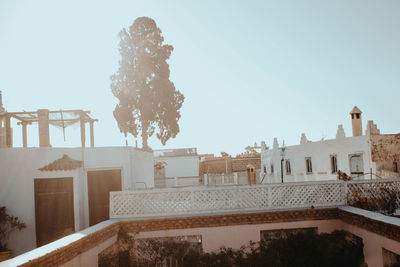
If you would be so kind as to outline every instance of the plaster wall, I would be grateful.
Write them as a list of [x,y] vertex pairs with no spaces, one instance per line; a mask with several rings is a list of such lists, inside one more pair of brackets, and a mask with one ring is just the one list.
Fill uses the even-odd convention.
[[215,227],[194,228],[188,229],[169,230],[145,232],[141,232],[135,237],[140,238],[171,237],[189,235],[202,235],[202,243],[204,252],[211,252],[217,250],[222,246],[238,249],[243,245],[247,245],[250,240],[255,241],[260,241],[260,231],[267,230],[304,228],[317,227],[319,232],[331,232],[336,229],[342,222],[339,220],[317,220],[313,221],[301,221],[295,222],[273,223],[262,224],[242,225]]
[[117,240],[117,236],[113,236],[115,237],[110,238],[104,242],[89,250],[82,253],[77,256],[72,260],[64,264],[60,265],[60,267],[64,267],[85,266],[98,266],[98,255],[104,250],[115,243]]
[[132,181],[132,188],[135,189],[143,188],[144,184],[146,188],[154,188],[154,170],[153,153],[149,152],[144,152],[139,150],[131,149],[131,162],[132,177],[135,177]]
[[393,252],[400,255],[400,243],[377,234],[368,231],[359,227],[345,223],[343,223],[342,229],[347,231],[363,239],[364,247],[364,254],[365,260],[369,266],[383,266],[382,247]]
[[[36,247],[34,184],[34,179],[51,178],[73,177],[75,231],[81,230],[89,226],[89,217],[87,179],[87,171],[106,169],[121,169],[122,190],[133,190],[138,181],[145,181],[149,187],[154,187],[152,152],[138,151],[128,147],[100,147],[97,148],[0,148],[0,206],[6,206],[9,214],[19,217],[23,222],[27,224],[27,228],[20,232],[14,232],[10,237],[9,246],[13,251],[14,255],[18,255]],[[65,153],[74,160],[83,160],[84,164],[83,168],[70,171],[39,171],[38,169],[62,157]]]
[[[375,174],[375,164],[371,162],[369,140],[368,135],[363,136],[359,136],[318,141],[316,142],[310,142],[303,144],[286,147],[284,159],[290,160],[291,174],[286,174],[285,169],[285,161],[283,166],[284,178],[284,182],[314,181],[329,180],[337,180],[337,174],[332,174],[331,170],[330,155],[337,155],[337,169],[350,174],[350,162],[349,155],[356,154],[362,154],[363,160],[363,165],[364,173],[369,173],[371,167]],[[264,179],[263,183],[272,183],[281,182],[281,176],[280,172],[281,164],[281,149],[265,149],[263,148],[261,152],[261,176],[264,176],[264,166],[266,167],[267,173]],[[307,174],[306,169],[305,157],[311,157],[313,173]],[[271,173],[271,163],[274,167],[274,174]],[[361,178],[369,179],[369,175]]]
[[166,181],[166,188],[178,187],[182,187],[197,186],[200,184],[199,179],[198,177],[183,177],[179,178],[167,178]]
[[198,177],[199,175],[199,160],[198,156],[178,156],[174,157],[159,157],[155,159],[158,161],[164,161],[168,164],[165,167],[165,174],[166,178],[181,177]]
[[345,230],[363,239],[365,260],[368,266],[383,266],[382,247],[400,255],[400,243],[377,234],[368,231],[353,225],[348,224],[338,219],[335,220],[323,220],[307,221],[274,223],[251,225],[243,225],[216,227],[197,228],[146,232],[139,233],[136,237],[141,238],[171,237],[189,235],[202,235],[202,240],[203,250],[206,252],[216,251],[222,246],[238,249],[243,245],[248,244],[250,240],[255,241],[260,241],[260,231],[267,230],[292,229],[318,227],[318,233],[329,233],[335,230]]

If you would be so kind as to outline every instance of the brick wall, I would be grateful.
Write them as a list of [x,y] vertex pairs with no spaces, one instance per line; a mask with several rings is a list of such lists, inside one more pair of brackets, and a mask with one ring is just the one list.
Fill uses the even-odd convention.
[[205,161],[201,162],[199,169],[199,175],[203,175],[208,173],[211,174],[217,174],[228,173],[228,174],[232,173],[232,158],[230,157],[217,157],[219,158],[214,158],[206,159]]
[[28,267],[35,266],[57,266],[65,263],[71,260],[77,256],[102,243],[109,239],[117,234],[120,228],[120,223],[118,222],[96,232],[86,236],[68,245],[55,250],[43,256],[30,261],[18,266]]
[[247,165],[249,165],[250,164],[254,166],[256,170],[260,169],[261,167],[261,157],[250,157],[248,158],[236,158],[232,159],[232,166],[233,172],[242,172],[247,171]]
[[391,224],[376,220],[367,217],[342,210],[338,210],[338,218],[347,223],[377,234],[396,241],[400,242],[400,226],[398,225]]
[[247,171],[247,165],[251,164],[251,165],[255,166],[256,170],[261,169],[261,157],[245,157],[241,158],[221,157],[213,158],[207,159],[199,164],[199,175],[210,174],[230,174],[233,172],[243,172]]

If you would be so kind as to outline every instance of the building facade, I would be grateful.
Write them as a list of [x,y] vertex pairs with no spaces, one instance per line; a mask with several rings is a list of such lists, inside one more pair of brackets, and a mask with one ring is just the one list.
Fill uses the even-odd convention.
[[382,135],[373,121],[368,121],[365,134],[362,134],[362,122],[361,111],[355,106],[350,113],[351,117],[353,136],[346,137],[342,125],[339,125],[337,131],[335,139],[315,141],[309,141],[303,132],[299,145],[287,146],[279,146],[277,138],[274,139],[272,149],[269,149],[264,142],[262,143],[261,158],[261,174],[263,183],[292,182],[306,181],[337,180],[339,171],[355,179],[387,178],[400,177],[399,169],[400,151],[400,134],[388,135]]
[[86,228],[99,222],[109,219],[109,191],[134,190],[154,187],[153,153],[128,147],[65,148],[0,148],[0,206],[6,206],[9,213],[20,218],[22,222],[26,223],[27,228],[20,232],[15,232],[9,242],[9,246],[16,255],[55,240],[69,234]]

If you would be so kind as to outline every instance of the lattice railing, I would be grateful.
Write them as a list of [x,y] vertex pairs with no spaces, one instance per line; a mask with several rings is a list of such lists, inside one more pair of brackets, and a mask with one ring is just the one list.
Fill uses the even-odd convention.
[[341,205],[345,204],[345,190],[342,182],[338,181],[332,181],[328,182],[294,183],[264,185],[242,186],[230,186],[214,188],[207,187],[171,189],[158,189],[138,191],[132,191],[110,192],[110,218],[144,217],[151,216],[191,215],[208,213],[212,213],[236,211],[250,211],[276,209],[333,206]]
[[[234,211],[258,211],[278,209],[319,207],[344,205],[352,201],[355,195],[373,199],[378,197],[388,190],[400,192],[400,179],[381,179],[377,180],[348,181],[350,182],[336,181],[310,182],[304,183],[293,183],[244,186],[207,187],[187,188],[157,189],[148,190],[132,191],[110,192],[110,218],[147,217],[157,216],[192,215],[210,213],[220,213]],[[397,202],[400,206],[400,198]]]
[[396,202],[398,207],[400,206],[400,179],[381,179],[377,180],[373,180],[365,181],[367,180],[356,181],[352,181],[347,183],[347,202],[351,203],[358,200],[363,197],[372,201],[378,202],[383,199],[387,198],[390,193],[397,192],[397,198]]

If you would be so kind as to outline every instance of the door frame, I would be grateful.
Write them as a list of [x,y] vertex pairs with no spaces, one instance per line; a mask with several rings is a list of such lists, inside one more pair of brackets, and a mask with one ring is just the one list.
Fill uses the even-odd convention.
[[[85,199],[83,195],[84,193],[84,183],[82,183],[82,176],[83,178],[82,168],[78,169],[65,171],[42,171],[36,170],[36,173],[32,177],[32,191],[33,199],[32,208],[35,212],[34,187],[34,180],[37,179],[64,178],[69,177],[73,177],[73,194],[74,216],[74,223],[75,231],[79,231],[87,227],[84,222],[84,203]],[[34,226],[36,230],[36,220],[34,220]],[[35,234],[35,245],[36,243],[36,232]]]

